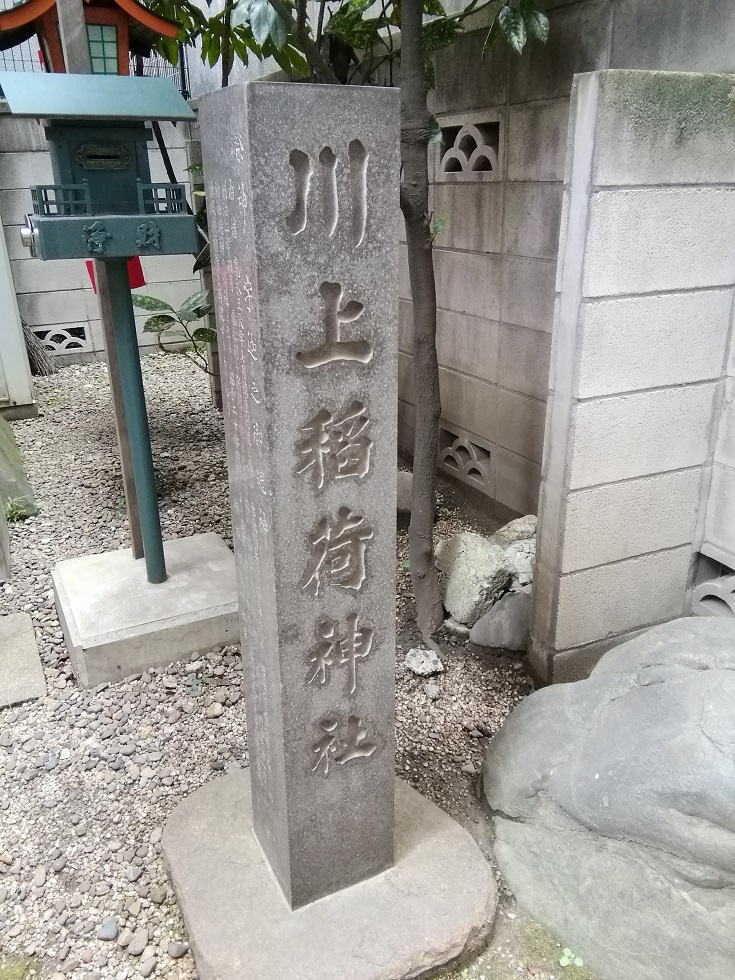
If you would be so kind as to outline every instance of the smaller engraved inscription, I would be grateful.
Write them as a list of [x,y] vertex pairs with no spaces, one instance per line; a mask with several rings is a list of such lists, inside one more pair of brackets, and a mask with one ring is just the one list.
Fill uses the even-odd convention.
[[330,515],[321,519],[309,537],[310,547],[310,556],[300,583],[301,590],[313,596],[319,596],[324,579],[343,588],[359,591],[366,578],[365,558],[367,543],[375,534],[362,517],[343,505],[339,510],[337,519],[333,521]]
[[83,228],[85,245],[88,253],[104,253],[107,240],[112,238],[111,233],[107,232],[104,225],[101,221],[95,221],[90,225],[85,225]]
[[321,771],[326,777],[330,770],[330,762],[335,761],[339,766],[356,759],[369,759],[377,748],[376,744],[368,740],[368,732],[357,715],[351,713],[347,720],[346,732],[342,739],[339,734],[340,720],[337,715],[327,715],[318,722],[317,727],[320,737],[312,743],[312,753],[317,757],[311,771],[316,772]]
[[357,661],[367,657],[371,651],[374,637],[374,630],[370,628],[358,628],[358,613],[353,613],[347,616],[347,628],[343,638],[336,635],[337,625],[333,622],[322,622],[315,631],[320,640],[312,649],[307,658],[310,666],[307,678],[307,684],[325,685],[330,680],[330,668],[336,665],[348,665],[348,689],[350,694],[355,693],[357,685]]
[[322,409],[301,429],[305,436],[297,445],[297,452],[301,458],[296,473],[300,475],[309,472],[316,487],[321,490],[326,480],[335,480],[351,477],[362,479],[369,471],[373,441],[366,434],[370,421],[363,403],[354,399],[343,411],[336,416],[326,409]]
[[341,324],[354,322],[360,318],[364,311],[364,305],[354,300],[347,302],[344,307],[340,307],[343,291],[341,284],[324,281],[319,289],[324,305],[323,317],[325,333],[325,342],[306,351],[299,351],[295,358],[307,368],[311,369],[336,361],[353,361],[366,364],[373,358],[373,346],[365,339],[346,341],[341,340]]

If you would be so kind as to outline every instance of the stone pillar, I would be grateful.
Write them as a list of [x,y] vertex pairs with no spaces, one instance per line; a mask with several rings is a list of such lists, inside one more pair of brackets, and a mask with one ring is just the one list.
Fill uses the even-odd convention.
[[220,91],[202,102],[200,117],[224,399],[231,500],[240,601],[255,832],[289,903],[294,909],[387,869],[394,861],[394,687],[397,356],[398,99],[397,90],[282,83],[253,83]]

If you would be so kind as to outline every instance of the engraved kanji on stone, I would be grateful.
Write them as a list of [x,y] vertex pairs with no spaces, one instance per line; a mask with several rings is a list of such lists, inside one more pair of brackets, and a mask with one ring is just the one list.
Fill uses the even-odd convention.
[[347,628],[343,638],[336,635],[337,625],[333,622],[323,622],[315,629],[320,641],[312,648],[307,657],[310,667],[307,679],[308,684],[326,685],[330,678],[330,668],[336,665],[348,665],[348,689],[350,694],[355,693],[357,685],[356,669],[358,660],[367,657],[373,646],[374,630],[370,628],[358,628],[358,613],[352,613],[346,618]]
[[136,249],[152,247],[159,251],[161,247],[160,240],[161,230],[157,223],[152,221],[139,224],[137,228]]
[[104,224],[100,221],[95,221],[90,225],[85,225],[83,228],[85,245],[88,253],[104,253],[106,241],[112,238],[112,234],[106,231]]
[[343,288],[339,283],[324,281],[319,289],[324,305],[323,319],[325,334],[325,343],[297,353],[295,358],[309,370],[336,361],[350,361],[366,364],[373,358],[373,346],[366,339],[352,340],[342,340],[341,335],[342,324],[356,322],[364,313],[364,305],[354,300],[349,301],[342,307]]
[[[359,247],[365,236],[367,225],[367,171],[369,155],[360,139],[353,139],[348,146],[348,156],[350,176],[350,199],[352,240],[355,247]],[[293,171],[295,196],[293,209],[286,218],[287,227],[294,237],[299,236],[309,225],[309,203],[312,192],[314,167],[310,153],[294,147],[289,156],[289,162]],[[338,176],[339,156],[331,146],[324,146],[318,154],[320,168],[319,191],[321,198],[321,226],[330,239],[336,231],[340,215],[340,205],[338,197]]]
[[327,715],[317,723],[319,738],[312,743],[311,750],[317,757],[311,771],[316,772],[320,770],[326,777],[329,773],[330,761],[342,765],[358,758],[369,759],[377,748],[376,744],[368,740],[368,732],[357,715],[351,713],[347,720],[346,732],[344,738],[340,738],[338,731],[341,719],[334,715]]
[[365,434],[371,422],[365,412],[365,405],[360,400],[353,400],[337,417],[326,409],[322,409],[301,429],[305,436],[296,446],[302,461],[296,472],[302,474],[311,471],[315,486],[320,490],[324,485],[325,479],[362,478],[368,474],[373,441]]
[[344,505],[339,510],[337,519],[333,521],[330,515],[321,519],[309,537],[311,553],[300,583],[301,590],[318,597],[324,579],[343,588],[359,591],[366,577],[365,558],[367,543],[375,535],[362,516],[356,514]]

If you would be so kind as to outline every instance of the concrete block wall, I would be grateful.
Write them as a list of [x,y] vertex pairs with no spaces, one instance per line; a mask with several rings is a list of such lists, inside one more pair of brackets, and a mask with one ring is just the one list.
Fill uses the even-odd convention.
[[735,273],[735,76],[608,71],[578,76],[574,86],[570,123],[540,507],[531,657],[535,670],[547,680],[568,680],[585,674],[604,651],[643,627],[689,613],[697,561],[706,533],[731,534],[735,485],[723,486],[734,469],[732,411],[733,379],[728,374]]
[[[83,260],[42,261],[31,258],[30,253],[21,245],[19,232],[26,213],[31,210],[29,185],[53,182],[50,160],[42,127],[37,121],[0,118],[0,211],[20,313],[37,334],[43,338],[62,362],[88,360],[103,356],[104,345],[96,298]],[[198,276],[192,274],[193,259],[189,256],[160,256],[141,259],[147,286],[138,291],[148,292],[176,305],[200,288]],[[162,123],[162,129],[176,175],[181,182],[187,182],[184,126]],[[154,141],[150,146],[152,181],[167,181],[160,152]],[[142,333],[144,314],[137,315],[141,347],[155,345],[155,335]]]
[[[693,7],[691,0],[548,0],[551,31],[546,47],[532,42],[520,58],[500,44],[483,57],[482,49],[489,25],[484,13],[476,16],[469,33],[435,56],[435,116],[450,137],[458,125],[496,120],[500,125],[499,157],[495,180],[467,180],[435,173],[431,207],[448,222],[437,238],[438,342],[444,415],[440,465],[454,473],[472,451],[485,453],[488,478],[464,477],[507,507],[520,512],[536,511],[541,472],[541,430],[547,396],[569,100],[575,73],[615,68],[718,72],[735,71],[735,5],[729,0],[705,0]],[[410,364],[403,364],[399,424],[400,446],[411,451],[414,411],[410,387]],[[410,360],[410,292],[405,261],[401,270],[402,352]],[[686,239],[670,242],[669,279],[676,279],[679,250],[687,245]],[[669,205],[662,196],[648,203],[651,223]],[[726,232],[720,227],[709,245],[717,266],[717,248]],[[719,169],[718,180],[727,181],[729,160],[712,161]],[[695,166],[693,160],[680,159],[681,179]],[[618,149],[611,144],[608,165],[613,170]],[[601,201],[594,220],[609,221]],[[639,283],[648,281],[649,269],[639,267]],[[652,173],[668,161],[648,160]],[[628,161],[620,157],[617,164],[624,175]],[[623,213],[618,217],[625,226],[631,215]],[[644,199],[630,199],[636,209]]]

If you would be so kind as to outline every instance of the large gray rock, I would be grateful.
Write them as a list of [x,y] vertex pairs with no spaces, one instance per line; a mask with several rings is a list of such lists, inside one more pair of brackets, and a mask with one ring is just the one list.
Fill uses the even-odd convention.
[[493,540],[502,547],[507,547],[516,542],[533,538],[536,536],[537,528],[537,517],[531,514],[519,518],[500,528],[493,536]]
[[526,651],[528,642],[530,623],[531,595],[523,591],[509,592],[500,598],[481,619],[477,621],[470,631],[469,638],[471,642],[481,646],[516,651]]
[[532,583],[535,569],[536,551],[536,538],[521,539],[513,543],[504,550],[506,564],[512,576],[511,588],[519,588]]
[[490,745],[483,772],[485,792],[496,819],[496,858],[501,871],[523,908],[581,956],[601,980],[724,980],[731,977],[735,960],[735,619],[690,618],[659,626],[607,653],[587,680],[537,691],[517,707]]
[[455,620],[472,627],[507,589],[512,577],[503,549],[492,540],[471,532],[463,532],[439,543],[436,550],[436,566],[443,574],[443,603]]

